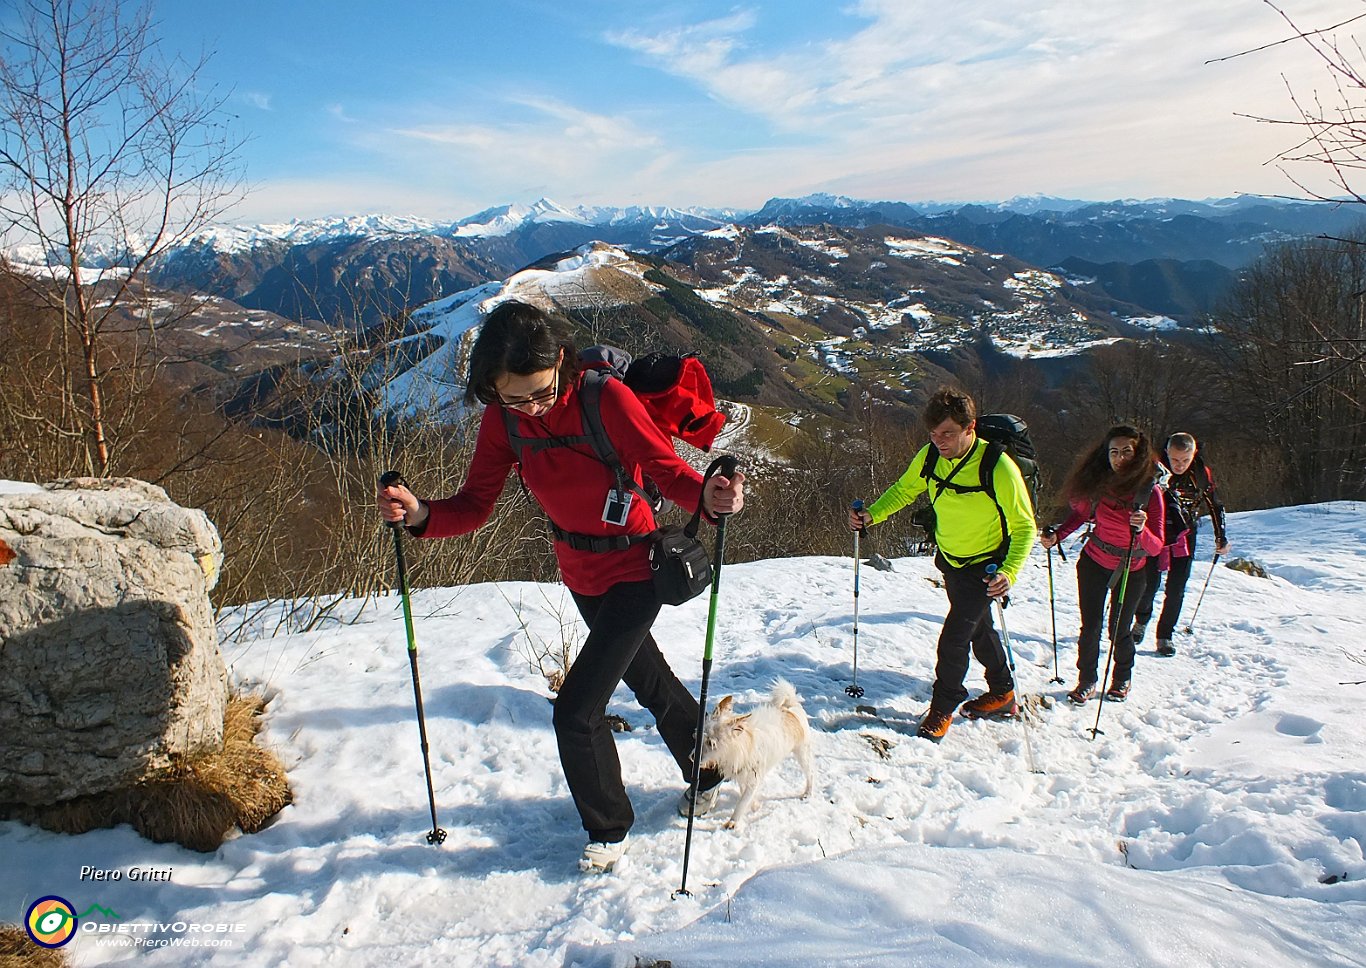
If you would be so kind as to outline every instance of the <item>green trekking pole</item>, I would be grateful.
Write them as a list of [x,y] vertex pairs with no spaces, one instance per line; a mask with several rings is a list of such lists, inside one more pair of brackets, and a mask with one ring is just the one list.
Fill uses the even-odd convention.
[[[699,699],[699,709],[692,766],[686,835],[680,888],[670,897],[691,896],[686,887],[696,803],[700,778],[702,750],[709,680],[713,659],[713,647],[721,574],[724,558],[728,514],[719,514],[712,568],[712,578]],[[737,459],[731,456],[722,456],[713,461],[704,476],[704,482],[718,472],[728,479],[733,477],[738,468]]]
[[[402,522],[388,522],[393,536],[397,576],[402,605],[420,738],[432,825],[426,839],[429,844],[440,845],[446,840],[447,832],[438,825],[428,743],[418,667],[417,654],[401,534]],[[400,485],[407,486],[401,474],[392,470],[384,473],[379,479],[380,488]]]
[[[1135,544],[1139,530],[1131,527],[1129,544],[1121,568],[1117,603],[1112,607],[1110,617],[1113,630],[1110,635],[1110,641],[1104,673],[1101,680],[1101,685],[1108,681],[1116,642],[1119,632],[1119,620],[1123,614],[1129,574]],[[1104,689],[1100,690],[1096,721],[1091,732],[1091,740],[1103,732],[1099,728],[1106,693]]]

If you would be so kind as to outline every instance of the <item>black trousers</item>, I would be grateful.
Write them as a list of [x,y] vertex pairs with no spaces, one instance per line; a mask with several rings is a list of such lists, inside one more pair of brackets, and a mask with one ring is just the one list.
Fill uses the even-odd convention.
[[1000,692],[1013,689],[1014,685],[1005,650],[992,622],[991,601],[986,592],[985,563],[956,568],[948,564],[941,554],[936,554],[935,563],[943,575],[949,602],[949,611],[945,619],[937,645],[937,657],[931,707],[950,714],[970,695],[963,685],[973,655],[983,665],[989,692]]
[[[640,704],[653,714],[661,737],[678,764],[685,780],[690,780],[699,705],[670,669],[649,631],[661,608],[651,581],[618,583],[601,596],[572,595],[590,631],[569,671],[554,704],[553,721],[562,767],[578,812],[591,841],[616,842],[624,839],[635,817],[624,787],[613,732],[606,720],[606,706],[617,685],[624,680]],[[698,785],[705,790],[721,780],[713,771],[704,771]]]
[[[1192,534],[1189,540],[1191,552],[1189,557],[1172,557],[1167,574],[1165,595],[1162,609],[1158,620],[1156,638],[1170,640],[1173,636],[1183,604],[1186,586],[1193,567],[1197,534]],[[1146,581],[1144,593],[1139,601],[1135,615],[1137,622],[1149,623],[1154,610],[1154,603],[1161,577],[1156,558],[1149,560],[1144,570]]]
[[[1077,570],[1078,594],[1081,617],[1077,664],[1079,680],[1092,683],[1098,681],[1102,616],[1105,611],[1107,594],[1110,601],[1108,633],[1114,640],[1111,682],[1118,683],[1131,680],[1135,651],[1131,628],[1135,611],[1144,589],[1145,568],[1130,571],[1126,584],[1121,573],[1112,590],[1108,585],[1113,572],[1098,563],[1083,550],[1078,556]],[[1123,604],[1118,601],[1122,584],[1125,592]]]

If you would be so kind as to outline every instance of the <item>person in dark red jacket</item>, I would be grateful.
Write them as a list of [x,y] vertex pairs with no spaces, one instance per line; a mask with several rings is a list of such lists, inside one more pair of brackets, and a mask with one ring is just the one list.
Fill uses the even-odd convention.
[[[1130,425],[1111,427],[1103,440],[1080,458],[1064,482],[1063,493],[1071,512],[1061,524],[1044,530],[1039,542],[1048,549],[1089,521],[1093,522],[1082,554],[1078,556],[1077,573],[1081,628],[1078,640],[1078,683],[1067,695],[1068,700],[1080,706],[1096,695],[1100,637],[1107,589],[1111,590],[1108,629],[1113,642],[1113,671],[1106,699],[1123,702],[1129,694],[1135,651],[1131,629],[1134,612],[1143,590],[1144,563],[1163,549],[1164,498],[1157,486],[1157,456],[1146,436]],[[1132,547],[1123,603],[1119,603],[1119,570]]]
[[[516,413],[520,437],[582,438],[585,433],[579,396],[583,379],[567,321],[529,305],[510,301],[499,304],[486,317],[471,353],[466,401],[485,403],[474,453],[464,484],[452,498],[419,500],[405,486],[382,487],[376,497],[385,521],[403,521],[411,534],[425,538],[456,536],[478,529],[488,518],[509,474],[520,459],[522,479],[560,534],[554,545],[562,577],[590,631],[554,702],[553,723],[565,776],[589,839],[579,866],[584,870],[609,871],[622,854],[634,819],[605,706],[622,680],[656,719],[658,731],[688,782],[699,704],[670,669],[649,631],[661,607],[655,594],[645,539],[656,527],[649,501],[618,493],[614,472],[596,457],[590,444],[525,449],[520,456],[511,448],[504,412]],[[686,509],[701,504],[708,517],[741,511],[744,474],[711,477],[704,491],[702,477],[676,454],[671,440],[658,430],[634,394],[617,380],[603,381],[600,408],[603,425],[623,466],[639,486],[643,470],[665,496]],[[720,774],[702,771],[695,815],[713,805]],[[616,545],[609,550],[588,550],[591,544]]]
[[[1193,564],[1201,516],[1209,514],[1213,528],[1216,554],[1222,556],[1229,551],[1225,509],[1216,489],[1212,470],[1200,459],[1196,439],[1188,433],[1177,433],[1168,438],[1163,462],[1172,473],[1165,486],[1166,498],[1176,507],[1168,509],[1167,561],[1161,560],[1161,556],[1150,559],[1146,569],[1146,587],[1135,614],[1133,636],[1135,643],[1141,642],[1154,610],[1154,602],[1164,565],[1167,572],[1167,587],[1156,630],[1156,650],[1158,655],[1169,657],[1177,654],[1172,639],[1183,604],[1185,589]],[[1185,531],[1171,534],[1170,522],[1177,516],[1184,521]]]

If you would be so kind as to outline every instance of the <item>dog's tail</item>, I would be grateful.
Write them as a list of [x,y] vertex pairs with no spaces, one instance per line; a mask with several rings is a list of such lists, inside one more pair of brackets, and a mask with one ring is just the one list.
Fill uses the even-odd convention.
[[773,705],[783,709],[802,709],[801,701],[793,685],[785,679],[778,678],[774,683],[771,695],[771,701]]

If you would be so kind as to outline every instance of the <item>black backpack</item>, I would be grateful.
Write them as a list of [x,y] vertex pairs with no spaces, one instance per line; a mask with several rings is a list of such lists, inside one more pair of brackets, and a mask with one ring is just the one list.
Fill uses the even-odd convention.
[[1037,454],[1024,421],[1013,414],[998,413],[979,416],[976,421],[976,433],[988,444],[979,466],[979,480],[974,483],[962,483],[953,479],[952,473],[945,479],[933,474],[941,456],[934,445],[930,444],[922,472],[931,501],[928,508],[919,512],[912,520],[926,532],[926,540],[921,543],[921,550],[927,550],[934,545],[934,497],[930,490],[937,485],[937,493],[947,489],[960,493],[986,492],[995,504],[1002,532],[1002,545],[1009,540],[1008,526],[994,487],[994,471],[1002,454],[1008,454],[1019,469],[1028,489],[1031,511],[1035,508],[1039,479]]
[[964,484],[953,480],[945,481],[932,475],[940,456],[937,448],[931,445],[921,475],[941,485],[940,490],[947,488],[960,493],[984,491],[996,502],[1004,526],[1004,516],[994,490],[994,471],[1001,454],[1008,454],[1018,467],[1028,488],[1031,508],[1035,507],[1040,476],[1037,455],[1026,424],[1020,417],[1010,414],[996,413],[977,417],[976,434],[989,444],[980,465],[980,478],[976,484]]

